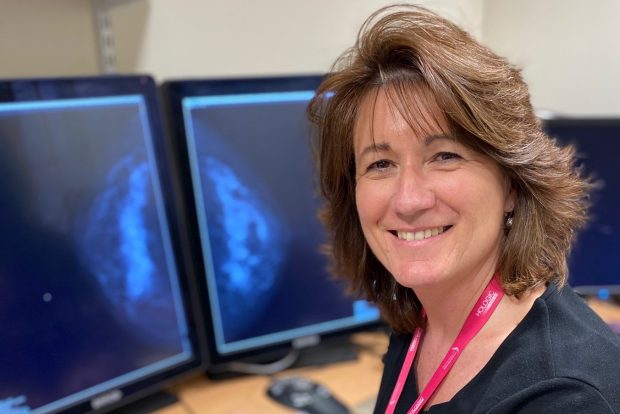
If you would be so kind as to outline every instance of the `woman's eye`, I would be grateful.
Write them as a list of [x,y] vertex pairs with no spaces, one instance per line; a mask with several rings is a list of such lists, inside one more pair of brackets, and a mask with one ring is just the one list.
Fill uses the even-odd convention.
[[386,160],[379,160],[374,162],[368,166],[368,171],[376,170],[381,171],[388,169],[391,165],[392,165],[390,161]]
[[447,161],[461,158],[458,154],[449,152],[441,152],[437,154],[436,153],[435,159],[438,161]]

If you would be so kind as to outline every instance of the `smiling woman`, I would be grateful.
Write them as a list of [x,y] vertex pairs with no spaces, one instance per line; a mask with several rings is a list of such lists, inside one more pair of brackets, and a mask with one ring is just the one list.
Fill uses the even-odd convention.
[[[334,272],[349,280],[352,289],[375,301],[394,330],[385,360],[385,368],[375,412],[490,413],[586,412],[591,413],[620,413],[620,341],[566,284],[567,274],[566,258],[575,236],[587,221],[588,195],[592,185],[576,167],[573,147],[561,147],[543,133],[531,107],[527,88],[517,69],[479,44],[457,26],[422,8],[402,5],[382,9],[369,18],[361,30],[357,42],[336,63],[307,109],[316,129],[321,191],[327,202],[321,215],[330,233]],[[586,347],[591,351],[587,357],[579,351]]]

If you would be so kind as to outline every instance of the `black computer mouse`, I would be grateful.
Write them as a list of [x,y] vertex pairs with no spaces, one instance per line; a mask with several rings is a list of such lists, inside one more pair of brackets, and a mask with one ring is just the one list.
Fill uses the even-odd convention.
[[333,397],[329,390],[323,386],[317,383],[302,377],[284,377],[286,378],[277,379],[268,387],[267,394],[274,400],[284,405],[309,414],[349,414],[350,412],[344,404]]

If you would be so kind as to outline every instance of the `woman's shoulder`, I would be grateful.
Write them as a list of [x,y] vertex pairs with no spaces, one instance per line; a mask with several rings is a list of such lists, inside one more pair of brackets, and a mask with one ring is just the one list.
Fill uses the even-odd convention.
[[[572,397],[604,408],[590,412],[605,412],[604,407],[608,406],[620,413],[620,396],[617,391],[620,387],[620,339],[608,327],[569,286],[561,288],[551,286],[535,302],[527,316],[503,345],[491,361],[491,377],[505,377],[512,390],[504,389],[509,394],[520,390],[519,394],[543,405],[555,401],[558,405],[569,404]],[[538,395],[545,400],[534,399]],[[581,412],[568,409],[566,412]],[[504,401],[512,401],[511,396]]]
[[533,383],[528,387],[508,397],[497,402],[489,408],[482,411],[488,414],[500,414],[507,413],[514,414],[539,413],[543,412],[548,414],[563,413],[615,414],[619,412],[618,399],[612,399],[607,395],[603,395],[600,390],[590,384],[574,378],[556,377]]
[[549,336],[554,354],[559,355],[572,355],[585,347],[590,350],[593,355],[597,360],[604,359],[606,355],[615,357],[616,361],[620,361],[620,337],[612,331],[609,327],[569,285],[559,288],[551,285],[540,299],[538,309],[548,320],[548,326]]
[[451,412],[490,413],[562,413],[571,412],[606,413],[620,413],[620,396],[617,391],[620,387],[620,341],[569,286],[561,289],[551,285],[535,302],[525,317],[506,339],[480,373],[456,395],[450,403],[432,407],[429,412],[440,414]]

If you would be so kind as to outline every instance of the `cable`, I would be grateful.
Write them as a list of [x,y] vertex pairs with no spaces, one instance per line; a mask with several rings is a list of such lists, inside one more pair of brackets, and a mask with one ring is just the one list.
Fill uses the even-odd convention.
[[292,366],[299,358],[299,352],[296,350],[291,350],[288,354],[281,359],[268,364],[259,364],[239,362],[232,362],[222,365],[222,371],[234,372],[237,373],[269,376],[286,369]]

